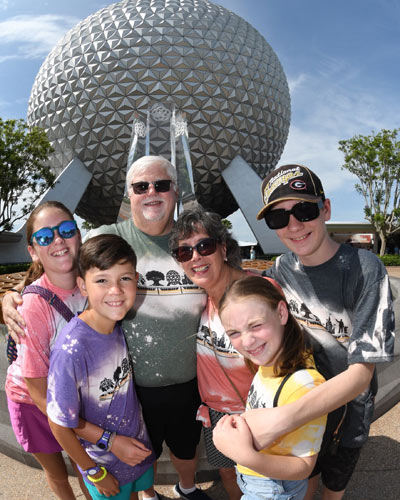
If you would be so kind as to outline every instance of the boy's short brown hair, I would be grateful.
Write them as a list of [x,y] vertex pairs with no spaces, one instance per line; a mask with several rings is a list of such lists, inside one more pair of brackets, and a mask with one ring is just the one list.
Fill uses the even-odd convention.
[[89,239],[82,246],[79,253],[78,266],[79,270],[79,274],[83,279],[88,270],[95,267],[103,271],[109,269],[116,264],[130,262],[136,271],[137,258],[133,249],[124,239],[117,235],[111,234],[102,234]]

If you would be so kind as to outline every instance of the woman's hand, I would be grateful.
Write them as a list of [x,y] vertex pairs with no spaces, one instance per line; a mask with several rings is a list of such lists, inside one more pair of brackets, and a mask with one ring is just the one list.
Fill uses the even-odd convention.
[[26,325],[24,320],[22,316],[17,312],[17,307],[22,305],[23,301],[22,296],[17,292],[9,292],[4,294],[2,300],[2,311],[4,322],[8,329],[8,331],[11,336],[16,343],[20,343],[19,336],[24,336],[25,334],[23,329]]
[[131,466],[134,466],[140,463],[144,460],[151,454],[151,450],[148,449],[144,444],[132,437],[124,436],[120,435],[116,435],[112,444],[111,450],[110,451],[119,458],[122,462],[126,463]]
[[237,463],[243,463],[247,454],[255,452],[252,435],[246,421],[240,415],[226,415],[219,420],[213,432],[213,440],[217,449]]

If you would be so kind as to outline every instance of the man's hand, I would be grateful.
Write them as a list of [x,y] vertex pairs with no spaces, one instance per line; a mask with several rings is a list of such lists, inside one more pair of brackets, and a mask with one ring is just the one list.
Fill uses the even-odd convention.
[[255,452],[252,435],[246,422],[241,416],[235,415],[226,415],[219,420],[213,432],[213,441],[217,449],[237,463],[242,463],[246,461],[246,456]]
[[96,487],[100,494],[102,494],[107,497],[114,496],[120,492],[118,480],[111,474],[108,471],[105,478],[99,482],[93,483]]
[[17,312],[17,307],[23,303],[23,300],[21,296],[18,292],[8,292],[3,296],[2,301],[2,312],[5,324],[7,326],[9,334],[11,335],[13,339],[16,343],[20,343],[19,336],[24,336],[25,334],[23,329],[26,325],[24,320],[22,316]]
[[112,444],[111,452],[119,458],[122,462],[126,463],[131,466],[135,466],[140,463],[144,460],[151,454],[151,450],[150,450],[142,443],[134,438],[126,436],[116,435]]

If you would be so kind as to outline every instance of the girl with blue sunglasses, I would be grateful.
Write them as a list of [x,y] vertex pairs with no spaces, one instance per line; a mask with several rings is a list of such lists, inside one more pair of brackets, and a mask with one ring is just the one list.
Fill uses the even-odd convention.
[[[54,437],[48,424],[46,413],[47,374],[49,365],[50,347],[57,333],[66,323],[64,317],[41,296],[35,293],[24,294],[23,302],[18,311],[24,318],[26,335],[22,337],[16,360],[9,367],[6,380],[6,390],[11,423],[17,440],[26,452],[30,452],[44,469],[49,486],[58,499],[72,500],[76,498],[68,479],[67,468],[61,453],[62,449]],[[76,285],[77,269],[77,257],[81,242],[80,233],[70,211],[62,203],[51,201],[38,206],[31,214],[27,222],[27,232],[28,250],[32,259],[32,264],[29,270],[24,284],[42,287],[56,295],[75,313],[85,308],[86,300],[81,295]]]
[[[4,295],[2,304],[3,316],[23,327],[18,330],[20,343],[17,359],[10,365],[7,373],[6,390],[11,422],[17,439],[25,451],[32,453],[44,469],[50,487],[58,499],[75,500],[75,496],[68,482],[67,469],[61,454],[61,448],[51,432],[47,421],[46,408],[47,379],[50,351],[56,336],[66,323],[63,315],[41,296],[33,292],[22,296],[15,292]],[[56,201],[50,201],[37,206],[27,221],[27,234],[28,250],[33,261],[23,284],[41,286],[57,296],[75,314],[84,310],[86,306],[86,300],[82,297],[76,284],[78,272],[77,259],[81,244],[81,236],[71,213],[63,204]],[[105,438],[105,433],[100,427],[80,419],[78,435],[102,449],[104,446],[121,460],[131,465],[136,465],[138,458],[138,450],[134,440],[128,436],[115,435],[112,441]],[[78,469],[71,461],[77,473],[81,487],[86,499],[91,500]],[[17,304],[19,311],[14,311]]]

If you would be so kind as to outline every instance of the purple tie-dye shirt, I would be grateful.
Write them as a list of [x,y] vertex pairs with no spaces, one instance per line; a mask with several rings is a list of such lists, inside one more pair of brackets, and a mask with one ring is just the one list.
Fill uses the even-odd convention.
[[[48,380],[47,403],[47,414],[52,421],[63,427],[74,428],[78,426],[79,417],[110,431],[123,435],[133,437],[144,443],[146,447],[151,448],[150,442],[136,394],[132,377],[132,369],[123,333],[118,324],[110,335],[99,334],[76,316],[60,333],[51,353]],[[113,453],[103,451],[93,444],[81,439],[81,443],[87,452],[96,463],[105,466],[109,472],[115,476],[121,485],[134,481],[146,471],[154,461],[153,454],[140,464],[133,467],[121,462]]]

